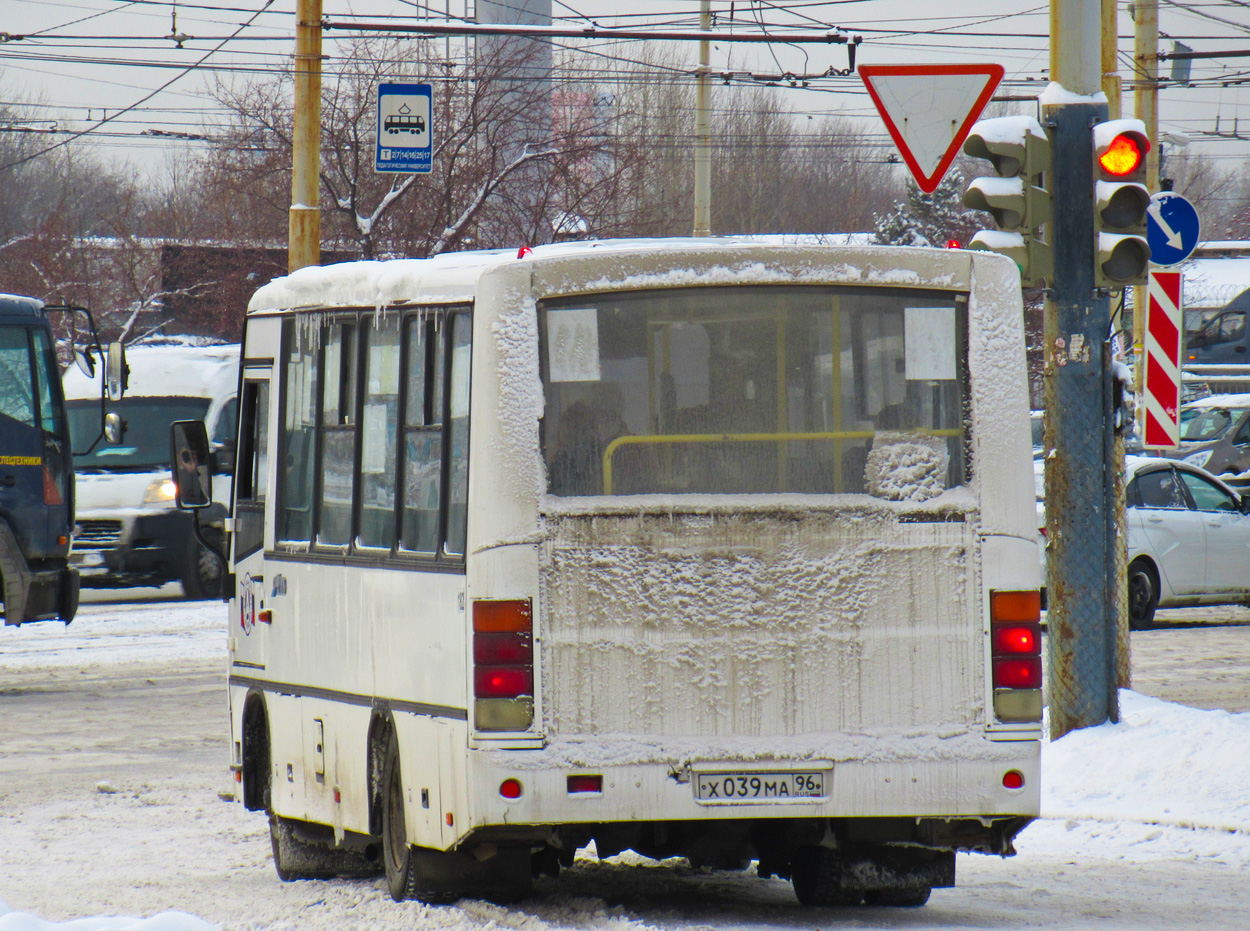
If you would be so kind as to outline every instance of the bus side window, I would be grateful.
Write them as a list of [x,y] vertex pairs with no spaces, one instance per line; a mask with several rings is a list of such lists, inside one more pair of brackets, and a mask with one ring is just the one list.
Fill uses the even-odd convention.
[[366,343],[364,381],[364,402],[362,416],[362,440],[360,486],[361,506],[358,542],[361,546],[391,549],[395,538],[396,481],[397,471],[396,458],[398,429],[400,332],[398,314],[384,314],[374,324],[363,329],[362,335]]
[[243,390],[241,447],[237,462],[236,485],[237,489],[235,559],[239,560],[263,546],[264,510],[267,488],[269,381],[245,381]]
[[442,333],[441,320],[423,313],[406,321],[407,367],[404,380],[405,412],[402,443],[404,487],[400,547],[409,552],[435,554],[438,547],[442,470]]
[[285,404],[280,443],[281,460],[278,481],[279,507],[277,535],[279,541],[306,544],[312,540],[312,505],[316,463],[314,457],[317,391],[318,387],[317,351],[307,333],[296,327],[294,321],[288,321],[284,333],[287,349],[285,369]]
[[317,531],[317,544],[344,546],[351,542],[354,465],[356,436],[355,421],[356,416],[357,330],[354,321],[331,324],[323,330],[324,371],[320,445],[322,491]]
[[450,382],[450,412],[448,436],[450,448],[450,460],[448,472],[448,518],[445,552],[450,555],[464,555],[467,529],[467,503],[469,460],[468,443],[471,347],[471,316],[461,312],[452,317],[452,344]]

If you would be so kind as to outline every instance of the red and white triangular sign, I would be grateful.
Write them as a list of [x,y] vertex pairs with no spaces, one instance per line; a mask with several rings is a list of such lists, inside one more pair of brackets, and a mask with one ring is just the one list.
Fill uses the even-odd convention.
[[972,128],[1004,75],[1004,67],[997,64],[964,64],[956,65],[920,64],[916,65],[861,65],[858,71],[890,134],[921,189],[927,193],[936,189]]

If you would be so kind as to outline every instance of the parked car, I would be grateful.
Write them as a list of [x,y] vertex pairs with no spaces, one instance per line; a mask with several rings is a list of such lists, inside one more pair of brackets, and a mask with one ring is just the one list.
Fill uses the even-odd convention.
[[[124,444],[114,446],[97,445],[89,454],[75,457],[77,517],[71,562],[80,570],[82,587],[107,588],[160,585],[177,580],[188,598],[214,597],[220,590],[220,563],[194,539],[190,513],[174,508],[174,488],[169,467],[170,423],[176,420],[201,419],[210,427],[215,465],[212,506],[200,513],[205,538],[216,547],[223,542],[234,456],[239,345],[136,345],[127,349],[129,381],[125,399],[113,406],[128,424]],[[71,367],[62,377],[75,449],[85,450],[99,422],[100,382]]]
[[1181,445],[1175,450],[1163,452],[1164,457],[1186,461],[1216,475],[1235,476],[1250,471],[1250,394],[1223,395],[1210,396],[1184,405],[1181,412]]
[[[1134,631],[1150,626],[1157,608],[1250,603],[1250,494],[1244,495],[1205,470],[1185,462],[1159,458],[1129,456],[1125,458],[1126,483],[1129,625]],[[1034,461],[1040,557],[1045,578],[1047,567],[1043,459]]]
[[1247,314],[1250,310],[1250,288],[1238,295],[1222,310],[1204,324],[1198,331],[1187,338],[1187,349],[1185,356],[1187,363],[1202,364],[1250,365],[1250,329],[1246,325]]
[[1151,624],[1156,608],[1219,604],[1250,604],[1250,500],[1207,471],[1187,462],[1157,458],[1129,457],[1125,459],[1128,538],[1128,585],[1130,626],[1135,630]]

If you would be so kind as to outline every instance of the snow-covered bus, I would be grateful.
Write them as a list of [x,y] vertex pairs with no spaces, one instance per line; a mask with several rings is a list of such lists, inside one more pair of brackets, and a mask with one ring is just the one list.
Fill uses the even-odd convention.
[[568,866],[583,847],[607,858],[623,851],[791,879],[802,903],[917,905],[954,880],[956,851],[1013,854],[1013,836],[1038,813],[1041,686],[1039,591],[1020,284],[1012,263],[987,253],[906,248],[787,246],[725,239],[586,243],[302,269],[262,287],[249,304],[243,353],[232,524],[229,693],[236,795],[246,808],[269,813],[276,869],[284,879],[385,871],[392,896],[440,902],[471,894],[505,901],[526,894],[532,875]]

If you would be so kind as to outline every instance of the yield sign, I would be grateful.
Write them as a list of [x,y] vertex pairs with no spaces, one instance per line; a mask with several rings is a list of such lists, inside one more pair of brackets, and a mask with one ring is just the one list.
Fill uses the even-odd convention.
[[930,65],[861,65],[858,71],[892,138],[921,189],[927,193],[936,189],[1004,74],[1004,68],[999,64]]

